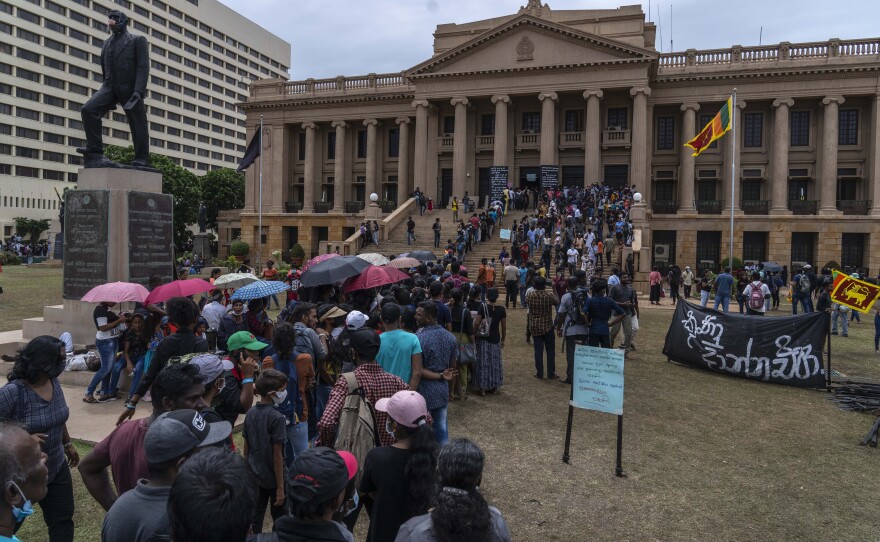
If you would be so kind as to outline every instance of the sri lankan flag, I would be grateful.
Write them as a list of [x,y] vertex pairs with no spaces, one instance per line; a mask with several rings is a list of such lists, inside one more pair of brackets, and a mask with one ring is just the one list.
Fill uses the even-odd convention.
[[703,129],[703,130],[687,143],[683,146],[694,148],[693,156],[696,157],[713,142],[721,137],[731,129],[731,117],[733,109],[732,100],[732,95],[716,115]]
[[832,302],[841,304],[864,313],[868,313],[875,300],[880,296],[880,287],[838,271],[834,269],[833,274],[833,285],[831,295]]

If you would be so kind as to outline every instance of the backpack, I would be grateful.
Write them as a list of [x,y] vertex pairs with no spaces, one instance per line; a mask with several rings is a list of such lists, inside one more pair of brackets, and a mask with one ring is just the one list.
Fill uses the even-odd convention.
[[358,470],[355,487],[360,487],[365,459],[370,450],[381,445],[378,433],[374,407],[366,398],[363,388],[359,387],[354,372],[349,372],[342,375],[348,386],[348,394],[345,399],[340,415],[336,439],[334,445],[335,450],[345,450],[350,452],[358,459]]
[[352,366],[356,365],[351,357],[350,336],[348,328],[344,328],[336,337],[330,339],[328,346],[329,351],[328,356],[332,364],[337,370],[340,374],[346,365]]
[[761,282],[755,282],[751,284],[751,290],[748,303],[749,303],[749,308],[757,311],[761,310],[764,306],[765,301]]
[[811,293],[811,285],[810,280],[807,274],[803,273],[800,276],[798,284],[799,292],[803,294],[807,294]]
[[579,288],[571,293],[571,303],[568,315],[571,321],[571,325],[587,325],[587,319],[585,310],[588,297],[586,289],[582,288]]

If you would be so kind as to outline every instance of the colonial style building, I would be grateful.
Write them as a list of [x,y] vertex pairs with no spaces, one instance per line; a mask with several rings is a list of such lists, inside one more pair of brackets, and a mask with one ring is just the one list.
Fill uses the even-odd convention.
[[[403,72],[305,81],[264,80],[253,83],[246,104],[250,137],[262,116],[264,129],[262,204],[264,253],[300,242],[308,252],[317,253],[320,240],[345,240],[363,217],[361,210],[371,193],[378,194],[385,212],[393,211],[418,186],[440,206],[466,192],[483,202],[489,196],[492,166],[506,167],[510,186],[538,186],[544,166],[557,166],[559,182],[570,187],[599,182],[636,185],[645,203],[640,267],[672,264],[717,267],[727,255],[731,205],[735,216],[734,254],[747,260],[820,265],[833,261],[877,272],[880,253],[869,250],[880,231],[880,39],[794,43],[660,54],[655,49],[655,28],[637,5],[610,10],[554,11],[534,0],[514,15],[469,23],[439,25],[434,35],[434,57]],[[695,159],[684,146],[715,114],[736,87],[735,138],[729,134]],[[246,205],[241,217],[243,240],[257,241],[259,168],[250,169]]]

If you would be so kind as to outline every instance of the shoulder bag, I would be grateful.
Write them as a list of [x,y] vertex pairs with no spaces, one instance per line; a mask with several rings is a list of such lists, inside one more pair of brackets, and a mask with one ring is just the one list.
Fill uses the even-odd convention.
[[459,355],[458,364],[470,364],[475,363],[476,357],[475,346],[469,342],[467,343],[462,342],[462,337],[467,335],[464,330],[465,324],[465,318],[468,312],[467,307],[464,307],[462,312],[460,332],[459,332],[457,337],[458,343]]

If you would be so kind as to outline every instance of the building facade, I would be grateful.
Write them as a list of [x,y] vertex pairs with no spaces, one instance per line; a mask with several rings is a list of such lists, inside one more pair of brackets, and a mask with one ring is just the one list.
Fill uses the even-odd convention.
[[[735,217],[734,254],[746,260],[819,265],[830,261],[878,272],[880,253],[869,249],[880,233],[880,39],[773,45],[660,54],[655,50],[655,29],[637,5],[610,10],[554,11],[534,0],[513,15],[469,23],[439,25],[434,33],[434,57],[402,73],[289,82],[279,80],[255,82],[246,103],[249,131],[264,119],[263,234],[269,250],[285,249],[297,241],[314,254],[322,239],[345,239],[363,215],[357,213],[370,193],[377,193],[391,211],[418,186],[442,206],[467,192],[484,203],[490,192],[492,166],[506,167],[511,186],[539,186],[543,166],[558,166],[559,183],[572,187],[592,184],[635,185],[645,202],[640,269],[676,264],[717,268],[728,252],[731,206]],[[729,134],[695,159],[684,146],[717,112],[736,87],[735,137]],[[243,240],[257,240],[258,170],[249,171],[245,209],[241,215]]]
[[[13,233],[12,217],[57,218],[57,193],[76,182],[82,158],[74,149],[85,144],[79,109],[101,85],[100,48],[108,34],[107,15],[111,9],[123,10],[130,18],[129,31],[148,37],[151,64],[147,101],[151,152],[167,155],[180,165],[198,173],[221,167],[235,167],[245,148],[245,116],[238,103],[245,100],[251,80],[287,76],[291,45],[214,0],[1,0],[0,5],[0,228],[4,239]],[[103,127],[105,144],[127,146],[131,144],[127,121],[121,107],[108,115]]]

